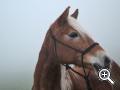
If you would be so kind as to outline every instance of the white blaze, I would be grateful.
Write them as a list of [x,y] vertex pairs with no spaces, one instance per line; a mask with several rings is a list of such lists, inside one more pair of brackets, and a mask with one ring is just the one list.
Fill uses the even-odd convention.
[[72,25],[72,29],[73,28],[77,31],[82,35],[85,36],[85,35],[89,35],[87,31],[85,31],[85,30],[79,23],[76,19],[70,16],[68,18],[68,22],[70,25],[71,27]]

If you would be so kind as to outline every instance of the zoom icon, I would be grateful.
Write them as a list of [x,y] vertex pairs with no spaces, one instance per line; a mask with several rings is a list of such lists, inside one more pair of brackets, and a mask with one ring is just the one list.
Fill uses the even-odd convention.
[[103,80],[107,80],[112,84],[114,84],[114,82],[110,77],[110,71],[106,69],[101,69],[98,74],[100,79]]

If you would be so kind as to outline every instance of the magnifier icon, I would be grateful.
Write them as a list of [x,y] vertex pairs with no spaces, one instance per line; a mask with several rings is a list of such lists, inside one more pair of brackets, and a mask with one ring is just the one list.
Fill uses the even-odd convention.
[[114,84],[114,82],[110,77],[110,71],[106,69],[101,69],[99,72],[99,78],[102,80],[107,80],[112,84]]

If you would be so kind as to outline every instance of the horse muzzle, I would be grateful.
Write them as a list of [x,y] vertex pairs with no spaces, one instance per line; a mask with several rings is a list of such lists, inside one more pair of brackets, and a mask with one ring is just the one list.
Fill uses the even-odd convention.
[[99,70],[104,68],[105,69],[110,69],[111,63],[112,61],[108,56],[104,56],[102,64],[100,63],[94,63],[93,66],[97,72],[98,70],[99,72]]

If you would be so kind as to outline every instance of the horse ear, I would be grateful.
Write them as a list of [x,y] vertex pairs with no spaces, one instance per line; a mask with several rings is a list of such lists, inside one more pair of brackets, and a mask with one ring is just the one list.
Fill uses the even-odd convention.
[[69,10],[70,8],[69,5],[58,19],[57,21],[59,25],[63,25],[67,22],[67,18],[69,14]]
[[71,16],[76,19],[78,18],[78,14],[79,12],[77,8],[75,11]]

